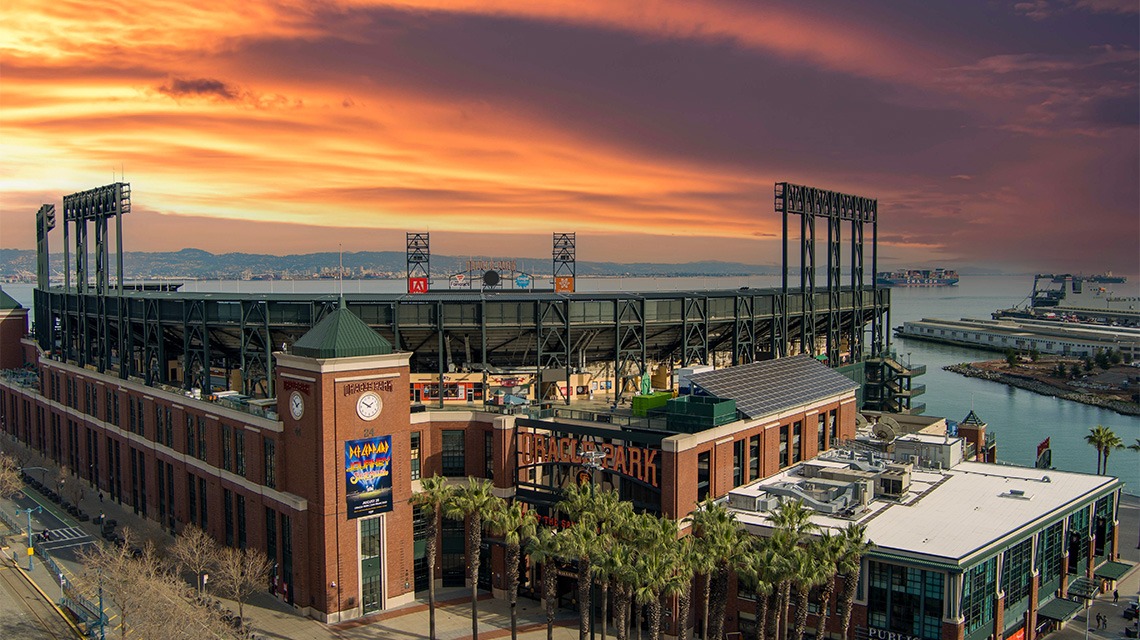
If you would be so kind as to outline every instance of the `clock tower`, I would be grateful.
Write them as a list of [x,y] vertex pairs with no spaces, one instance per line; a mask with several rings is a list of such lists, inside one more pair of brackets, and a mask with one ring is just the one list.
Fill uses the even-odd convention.
[[295,603],[317,619],[335,623],[406,604],[414,599],[414,561],[410,541],[413,537],[413,511],[408,501],[411,496],[411,443],[409,385],[409,353],[394,352],[390,343],[349,310],[342,296],[338,307],[293,344],[289,352],[275,353],[278,381],[278,412],[284,424],[284,473],[289,492],[305,497],[308,507],[295,526],[293,547],[309,551],[308,575],[294,575]]

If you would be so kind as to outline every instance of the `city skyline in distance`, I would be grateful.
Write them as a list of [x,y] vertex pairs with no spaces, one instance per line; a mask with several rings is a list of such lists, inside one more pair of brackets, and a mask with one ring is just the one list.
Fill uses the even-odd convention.
[[128,14],[96,16],[73,5],[14,2],[0,31],[0,60],[5,72],[0,130],[0,247],[34,248],[34,213],[41,203],[124,177],[133,187],[133,211],[123,225],[127,251],[172,251],[191,246],[211,251],[283,254],[331,251],[401,250],[402,231],[432,231],[434,253],[543,257],[553,231],[576,231],[581,261],[686,262],[713,259],[761,265],[779,263],[780,220],[772,210],[772,183],[787,180],[879,199],[880,265],[971,267],[1016,271],[1135,271],[1140,223],[1137,208],[1140,165],[1137,5],[1115,0],[960,3],[918,6],[901,16],[886,2],[812,3],[658,2],[644,10],[591,1],[574,3],[447,2],[413,0],[399,3],[356,1],[303,8],[256,2],[219,10],[141,2]]

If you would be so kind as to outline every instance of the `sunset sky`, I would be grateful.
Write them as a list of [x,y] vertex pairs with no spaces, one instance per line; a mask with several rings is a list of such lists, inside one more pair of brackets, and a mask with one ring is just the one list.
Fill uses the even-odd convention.
[[753,1],[457,0],[262,2],[7,0],[0,9],[0,248],[34,248],[34,214],[40,204],[118,179],[122,169],[132,186],[134,211],[124,220],[126,249],[153,251],[194,247],[216,252],[293,253],[404,249],[404,231],[432,231],[432,252],[453,255],[549,257],[551,232],[576,231],[579,260],[683,262],[706,259],[778,264],[779,218],[773,213],[772,183],[785,180],[879,198],[880,257],[885,265],[1140,273],[1140,3],[1136,0]]

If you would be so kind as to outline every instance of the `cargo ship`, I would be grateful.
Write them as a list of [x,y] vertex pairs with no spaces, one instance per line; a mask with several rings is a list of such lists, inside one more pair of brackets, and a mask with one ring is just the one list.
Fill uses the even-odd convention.
[[937,268],[935,269],[916,269],[898,270],[890,272],[879,272],[876,277],[876,284],[884,286],[948,286],[955,285],[960,281],[957,272],[952,270]]

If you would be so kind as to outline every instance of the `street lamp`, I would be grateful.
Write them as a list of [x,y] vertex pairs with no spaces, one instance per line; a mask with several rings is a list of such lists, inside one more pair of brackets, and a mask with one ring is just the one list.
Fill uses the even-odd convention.
[[[602,461],[606,456],[606,452],[596,449],[585,450],[581,449],[578,452],[579,457],[583,460],[582,466],[589,469],[590,477],[590,484],[591,496],[594,496],[596,491],[596,471],[603,469]],[[596,593],[596,585],[591,579],[591,597],[589,617],[590,619],[590,635],[592,640],[596,637],[595,622],[594,617]],[[606,621],[601,621],[605,625]]]
[[32,559],[34,552],[34,543],[32,533],[31,513],[42,511],[42,507],[37,506],[32,508],[22,509],[16,509],[17,513],[24,512],[27,517],[27,535],[28,539],[27,543],[28,547],[28,571],[33,571],[33,563]]

